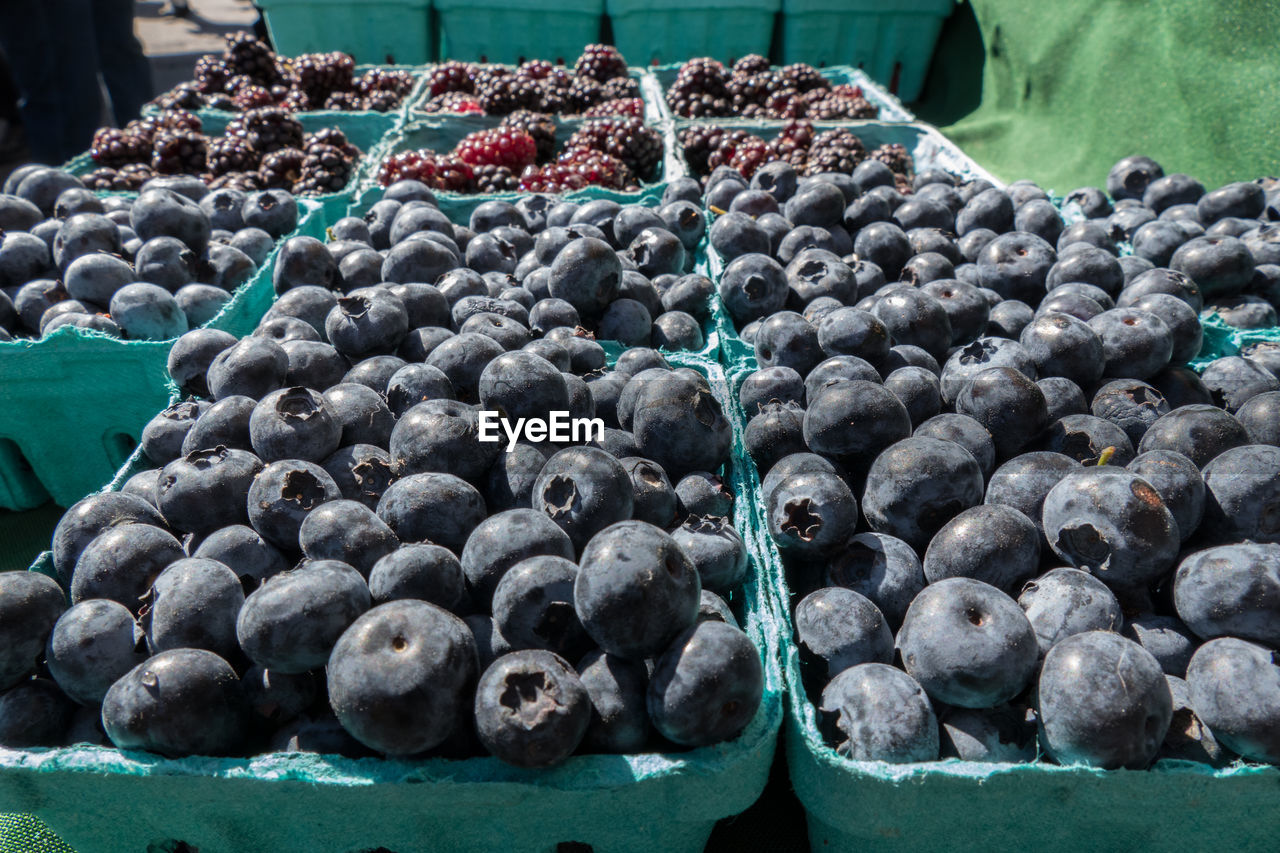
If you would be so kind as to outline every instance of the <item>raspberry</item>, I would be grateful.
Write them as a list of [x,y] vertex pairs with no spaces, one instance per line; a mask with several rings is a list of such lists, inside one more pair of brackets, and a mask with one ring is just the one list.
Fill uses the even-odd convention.
[[523,131],[532,137],[536,145],[536,159],[540,162],[548,160],[554,155],[556,140],[556,124],[550,115],[523,110],[518,110],[503,119],[500,126],[504,128],[511,128]]
[[504,166],[515,172],[523,171],[524,167],[534,164],[537,154],[537,144],[529,133],[513,128],[497,128],[473,132],[462,139],[454,149],[454,155],[469,165],[491,165]]
[[603,82],[614,78],[627,76],[627,66],[625,60],[615,47],[601,44],[593,44],[585,47],[583,53],[577,60],[574,67],[575,74],[581,77],[585,76]]

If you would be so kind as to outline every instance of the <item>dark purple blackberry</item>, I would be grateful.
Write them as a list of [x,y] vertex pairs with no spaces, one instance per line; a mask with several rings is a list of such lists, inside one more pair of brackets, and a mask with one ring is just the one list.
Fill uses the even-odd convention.
[[796,89],[802,92],[808,92],[812,90],[830,88],[830,83],[813,67],[805,63],[795,63],[782,67],[779,72],[785,86]]
[[640,97],[640,91],[638,81],[630,76],[614,77],[603,84],[601,96],[603,100],[614,100]]
[[516,72],[517,76],[532,80],[539,81],[546,79],[554,72],[555,66],[551,63],[545,60],[530,60],[524,62],[519,65]]
[[642,180],[652,179],[662,158],[663,150],[661,135],[644,124],[643,120],[635,118],[606,118],[588,120],[569,137],[565,148],[584,146],[615,156]]
[[688,117],[723,116],[732,115],[732,100],[727,88],[729,76],[722,64],[716,60],[704,57],[689,60],[681,67],[676,80],[667,92],[667,101],[675,114]]
[[336,148],[349,158],[353,160],[361,156],[361,152],[358,147],[350,143],[345,134],[339,129],[335,127],[329,127],[307,135],[304,138],[303,150],[309,153],[314,146],[331,146]]
[[878,109],[864,98],[859,95],[853,96],[838,94],[833,90],[829,93],[825,90],[813,90],[807,95],[808,104],[807,117],[818,120],[864,119],[877,117]]
[[148,164],[136,163],[127,165],[118,170],[119,179],[123,184],[123,190],[138,190],[148,181],[157,176],[155,172]]
[[323,109],[335,111],[354,111],[362,109],[364,99],[356,92],[336,92],[329,95],[323,104]]
[[899,144],[884,144],[875,149],[870,155],[870,157],[883,163],[896,174],[911,175],[913,170],[913,161],[905,147]]
[[209,95],[226,92],[226,83],[234,75],[226,62],[222,57],[213,54],[209,54],[199,58],[196,62],[194,69],[194,79],[197,89],[204,94]]
[[151,146],[144,138],[116,128],[102,128],[95,132],[90,149],[92,160],[101,166],[117,169],[131,163],[146,162],[150,156]]
[[362,110],[381,112],[388,112],[396,108],[404,98],[393,92],[373,92],[366,96],[361,103]]
[[587,118],[608,117],[631,117],[642,118],[644,114],[644,104],[642,98],[627,98],[603,101],[587,109],[582,115]]
[[[315,108],[316,104],[306,92],[295,88],[288,91],[283,98],[279,100],[278,104],[287,111],[292,113],[309,111]],[[262,106],[268,106],[271,104],[262,104]]]
[[733,65],[732,69],[735,74],[739,73],[746,74],[756,74],[770,70],[770,63],[767,58],[758,54],[750,54],[741,58]]
[[156,136],[153,143],[151,159],[151,167],[158,174],[179,174],[198,175],[206,171],[208,149],[207,138],[198,132],[188,131],[162,130]]
[[769,142],[771,159],[788,162],[798,171],[803,171],[807,162],[809,149],[814,135],[812,125],[808,122],[790,122],[779,135]]
[[484,83],[477,81],[477,93],[482,107],[488,115],[505,115],[520,109],[536,109],[540,100],[539,87],[535,81],[519,77],[513,74],[489,77]]
[[260,160],[259,154],[242,138],[234,135],[211,139],[208,146],[207,169],[215,177],[237,172],[257,171]]
[[547,161],[554,156],[556,144],[556,125],[552,116],[527,110],[518,110],[505,117],[500,124],[501,127],[521,130],[527,133],[534,139],[536,146],[536,158],[539,163]]
[[490,193],[513,192],[519,190],[519,179],[507,166],[495,165],[482,165],[473,167],[475,182],[475,191],[479,193]]
[[482,113],[483,109],[477,96],[472,93],[462,92],[446,92],[432,97],[417,109],[427,113]]
[[307,156],[302,150],[295,148],[283,148],[263,156],[257,172],[263,187],[269,189],[291,189],[302,178],[302,168]]
[[367,97],[379,92],[392,93],[402,98],[410,93],[414,85],[414,78],[408,71],[393,69],[374,68],[367,71],[358,78],[355,83],[356,90]]
[[224,59],[234,74],[249,76],[257,83],[269,86],[279,81],[281,77],[274,52],[263,42],[247,32],[238,32],[226,36],[227,45],[224,51]]
[[97,191],[118,191],[127,189],[117,170],[109,167],[102,167],[93,170],[80,178],[86,189]]
[[181,83],[150,102],[160,110],[178,109],[183,110],[200,109],[205,105],[203,96],[194,83]]
[[607,81],[617,77],[624,77],[628,74],[626,61],[614,46],[599,44],[593,44],[585,47],[583,53],[577,60],[574,67],[575,74],[581,77],[589,77],[601,82]]
[[235,111],[235,105],[233,97],[224,93],[215,93],[206,96],[205,101],[205,108],[224,111]]
[[470,64],[451,60],[432,67],[427,74],[428,80],[428,95],[434,97],[449,92],[466,92],[471,93],[475,91],[475,77],[477,73],[476,67]]
[[255,170],[254,172],[233,172],[214,178],[209,184],[210,189],[230,188],[246,192],[256,192],[264,188]]
[[740,114],[746,106],[753,104],[763,105],[778,85],[778,77],[768,72],[752,73],[743,73],[736,70],[725,85],[731,99],[735,112]]
[[283,102],[290,94],[294,89],[289,85],[282,83],[278,83],[269,87],[269,91],[276,102]]
[[729,165],[737,153],[739,148],[743,146],[753,146],[763,140],[743,129],[724,129],[712,142],[712,149],[707,160],[707,173],[722,165]]
[[707,167],[708,159],[722,131],[714,126],[701,125],[681,130],[678,135],[678,140],[682,148],[687,162],[694,172],[699,175],[707,173]]
[[579,113],[604,100],[603,87],[599,82],[589,77],[580,77],[574,79],[565,95],[566,106],[571,113]]
[[860,161],[866,158],[866,151],[860,140],[852,132],[845,128],[836,128],[818,133],[810,147],[804,172],[805,175],[813,175],[825,172],[834,172],[850,174]]
[[232,101],[234,110],[244,112],[258,108],[272,106],[276,103],[270,91],[261,86],[255,85],[243,87],[233,96]]
[[157,130],[183,131],[197,133],[203,132],[203,123],[199,116],[194,113],[182,110],[167,110],[154,117]]
[[305,54],[297,57],[290,63],[297,87],[306,93],[313,103],[322,104],[332,92],[350,90],[354,88],[354,59],[349,55],[336,50],[332,52]]
[[307,150],[302,166],[300,178],[293,187],[294,193],[313,195],[333,193],[343,190],[349,181],[354,169],[353,163],[343,150],[335,146],[322,144],[315,144]]
[[236,135],[244,137],[255,150],[264,155],[285,148],[300,148],[303,143],[304,132],[301,123],[286,111],[278,107],[265,107],[252,110],[236,118],[227,127],[227,135]]

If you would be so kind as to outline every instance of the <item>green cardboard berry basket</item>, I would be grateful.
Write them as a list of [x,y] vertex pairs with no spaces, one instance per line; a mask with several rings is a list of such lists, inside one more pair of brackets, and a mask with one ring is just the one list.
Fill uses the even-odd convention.
[[749,54],[768,54],[773,35],[776,14],[781,9],[781,0],[606,0],[605,7],[613,27],[614,41],[620,51],[631,61],[646,65],[703,56],[708,56],[728,62]]
[[[878,108],[879,114],[876,120],[883,122],[917,122],[915,115],[906,108],[898,98],[874,80],[862,69],[845,65],[833,65],[817,69],[819,73],[833,85],[850,85],[860,87],[866,99]],[[788,122],[783,119],[753,119],[730,117],[691,119],[671,114],[664,95],[677,78],[681,63],[672,63],[652,68],[652,75],[661,91],[660,99],[667,116],[678,123],[712,123],[729,125],[760,126],[776,125],[780,127]]]
[[432,0],[439,19],[439,59],[516,63],[529,59],[541,58],[560,64],[572,62],[582,51],[583,45],[599,42],[604,13],[604,0],[565,0],[552,4],[537,0]]
[[957,4],[953,0],[782,0],[782,55],[785,62],[806,62],[823,65],[839,63],[853,65],[866,70],[876,79],[905,101],[913,101],[919,96],[942,25]]
[[[64,327],[41,339],[21,339],[0,343],[0,509],[22,510],[36,507],[50,498],[65,507],[97,488],[128,458],[149,418],[165,405],[170,393],[167,360],[172,341],[125,341],[90,330]],[[273,300],[272,272],[278,245],[250,280],[236,290],[228,304],[205,326],[241,335],[252,331]],[[318,203],[300,199],[298,224],[294,233],[322,237],[326,223]]]
[[[450,850],[493,851],[503,853],[701,851],[718,819],[742,812],[758,798],[767,780],[782,719],[782,676],[778,659],[781,619],[760,559],[748,502],[738,501],[734,521],[749,545],[754,572],[729,604],[761,654],[766,682],[760,709],[739,738],[682,753],[575,756],[559,767],[545,770],[519,769],[492,759],[397,761],[302,754],[272,754],[246,759],[195,757],[180,759],[89,746],[25,750],[0,748],[0,811],[28,813],[7,818],[13,839],[39,839],[33,846],[17,847],[0,834],[0,853],[62,853],[50,832],[80,853],[198,850],[202,853],[290,850],[339,853],[391,850],[402,853]],[[726,377],[720,364],[695,354],[672,353],[670,363],[702,371],[725,412],[730,411]],[[734,419],[734,454],[723,473],[735,495],[747,494],[749,470],[743,465],[741,423]],[[114,491],[146,464],[138,451],[105,488]],[[30,569],[52,575],[52,556],[46,551]],[[608,345],[611,363],[623,348]]]
[[419,64],[431,61],[434,42],[429,0],[257,0],[263,12],[273,44],[280,53],[291,56],[303,53],[339,50],[351,55],[361,62]]

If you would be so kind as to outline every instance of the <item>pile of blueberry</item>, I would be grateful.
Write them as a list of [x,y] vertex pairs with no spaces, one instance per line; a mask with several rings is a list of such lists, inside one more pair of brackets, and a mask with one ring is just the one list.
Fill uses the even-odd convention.
[[372,68],[357,76],[353,56],[340,52],[302,54],[292,58],[279,56],[266,43],[246,32],[236,32],[226,36],[226,46],[222,54],[206,54],[196,61],[193,81],[183,82],[156,98],[153,104],[162,109],[196,110],[205,108],[239,112],[270,106],[293,112],[319,110],[387,112],[398,107],[413,88],[415,81],[411,73],[402,69]]
[[[173,346],[168,368],[186,397],[150,421],[140,444],[148,465],[117,491],[90,496],[69,510],[53,535],[55,578],[33,573],[0,574],[0,741],[11,746],[105,743],[172,756],[298,751],[399,757],[492,755],[519,766],[550,767],[576,752],[628,753],[699,746],[735,738],[755,715],[764,691],[761,656],[730,610],[749,571],[747,548],[732,523],[733,498],[715,472],[728,462],[732,428],[703,373],[673,366],[649,343],[687,334],[664,318],[706,314],[712,283],[683,273],[686,246],[702,237],[701,215],[687,202],[656,211],[597,201],[583,206],[540,198],[478,206],[466,227],[448,222],[423,184],[395,184],[364,218],[336,222],[331,244],[296,236],[283,245],[274,272],[279,298],[252,335],[240,340],[217,330],[190,331]],[[587,329],[634,345],[606,368],[606,351]]]
[[[1202,349],[1201,311],[1245,328],[1275,324],[1280,284],[1280,188],[1274,180],[1230,184],[1212,191],[1145,158],[1128,158],[1111,170],[1107,191],[1086,187],[1066,197],[1081,219],[1069,225],[1043,191],[1028,181],[1001,188],[935,171],[920,172],[905,196],[884,164],[866,160],[850,174],[801,177],[785,162],[762,167],[748,181],[724,167],[707,180],[707,205],[729,210],[709,228],[709,243],[726,263],[717,290],[759,365],[740,387],[746,446],[763,478],[761,498],[769,532],[787,566],[804,675],[829,744],[851,759],[911,762],[953,757],[977,761],[1051,761],[1139,769],[1164,756],[1222,765],[1235,758],[1280,762],[1280,542],[1280,345],[1262,344],[1208,362],[1199,374],[1185,367]],[[692,180],[673,192],[698,192]]]
[[379,166],[378,181],[384,187],[402,180],[416,180],[433,189],[462,193],[494,193],[521,190],[538,193],[560,193],[593,185],[621,191],[639,191],[642,182],[653,182],[659,175],[664,149],[661,134],[638,117],[612,117],[588,119],[570,133],[560,146],[557,142],[557,125],[551,115],[521,110],[505,116],[498,127],[475,131],[462,138],[451,152],[444,153],[426,149],[408,150],[391,155]]
[[278,240],[295,230],[299,211],[295,198],[284,189],[249,193],[227,188],[210,191],[204,183],[190,178],[155,178],[145,184],[137,198],[99,197],[74,176],[56,168],[26,166],[14,171],[4,183],[0,204],[0,338],[38,337],[66,325],[133,340],[168,340],[207,323],[261,267]]

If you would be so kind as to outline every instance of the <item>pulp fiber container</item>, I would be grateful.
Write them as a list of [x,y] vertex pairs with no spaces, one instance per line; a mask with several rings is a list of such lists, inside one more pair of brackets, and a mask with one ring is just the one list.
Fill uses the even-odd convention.
[[440,40],[438,55],[441,59],[518,63],[528,59],[542,58],[560,64],[571,63],[581,52],[584,45],[599,42],[604,12],[604,0],[565,0],[552,4],[537,0],[434,0],[434,7],[439,16]]
[[704,56],[730,62],[749,54],[768,54],[773,35],[775,17],[781,6],[781,0],[606,0],[606,10],[612,24],[615,44],[630,61],[646,65]]
[[[436,118],[417,118],[391,134],[369,158],[369,165],[363,174],[356,198],[360,204],[368,204],[373,194],[379,192],[378,175],[382,163],[395,154],[411,150],[426,149],[447,155],[468,133],[498,127],[503,117],[467,114]],[[676,155],[674,139],[662,126],[657,126],[663,138],[664,155],[652,182],[642,183],[640,191],[628,192],[597,187],[590,187],[564,194],[564,198],[570,200],[608,198],[623,204],[634,203],[655,204],[660,200],[668,180],[686,174],[683,160]],[[479,204],[489,200],[504,200],[513,202],[530,193],[518,191],[486,194],[466,194],[437,191],[436,196],[441,209],[451,215],[456,211],[465,211],[465,216]],[[557,118],[557,152],[584,120]]]
[[785,62],[808,62],[816,65],[849,64],[864,69],[906,102],[914,101],[919,96],[942,25],[956,5],[955,0],[894,0],[887,2],[872,0],[782,0],[782,53]]
[[[851,85],[860,87],[865,98],[879,109],[878,120],[884,122],[915,122],[917,117],[902,105],[902,101],[874,80],[862,69],[845,65],[818,68],[819,73],[833,85]],[[651,72],[662,92],[661,101],[669,117],[679,122],[709,122],[728,125],[736,125],[743,122],[761,125],[775,124],[780,127],[790,120],[784,119],[754,119],[727,117],[691,119],[671,114],[665,99],[665,93],[675,81],[682,63],[673,63],[653,68]]]
[[291,56],[303,53],[339,50],[352,55],[360,62],[418,64],[430,62],[434,42],[429,0],[259,0],[273,42],[278,52]]
[[[41,339],[18,339],[0,344],[0,508],[15,510],[34,508],[50,498],[67,507],[105,481],[131,454],[147,421],[167,402],[170,393],[167,360],[172,341],[127,341],[88,330],[64,327]],[[278,246],[254,275],[206,326],[241,335],[251,332],[274,298],[271,275]],[[299,200],[299,221],[294,233],[322,237],[325,225],[319,204]]]
[[[79,853],[117,853],[124,850],[170,851],[195,848],[202,853],[240,853],[251,850],[300,850],[341,853],[387,849],[405,853],[461,849],[499,853],[701,851],[718,819],[743,811],[756,800],[766,783],[782,718],[782,679],[777,656],[781,618],[767,580],[758,569],[729,604],[761,653],[766,682],[759,712],[741,735],[732,741],[681,753],[577,756],[548,771],[516,768],[494,759],[396,761],[301,754],[274,754],[246,759],[193,757],[178,759],[90,746],[24,750],[0,748],[0,810],[33,813]],[[730,405],[722,366],[698,355],[669,354],[672,365],[702,371],[727,413]],[[734,455],[723,474],[735,494],[746,494],[748,472],[743,463],[741,424],[734,420]],[[759,569],[748,501],[738,501],[736,524],[751,546],[753,567]],[[137,453],[106,488],[117,489],[145,464]],[[52,575],[51,554],[44,553],[30,569]],[[611,362],[622,348],[610,346]]]

